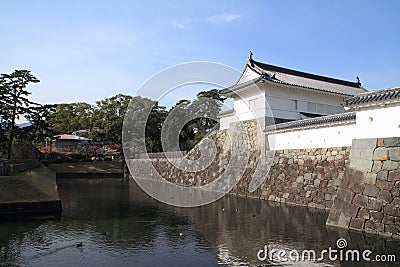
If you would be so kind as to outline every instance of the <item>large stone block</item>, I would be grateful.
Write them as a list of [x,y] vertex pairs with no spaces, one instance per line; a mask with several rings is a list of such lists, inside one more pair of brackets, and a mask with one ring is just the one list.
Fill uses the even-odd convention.
[[396,205],[392,204],[385,206],[384,211],[385,214],[399,217],[400,215],[400,207]]
[[343,214],[344,214],[351,217],[356,217],[357,213],[359,209],[359,207],[353,204],[347,203],[346,202],[343,206],[343,211],[342,209]]
[[384,226],[386,226],[382,223],[374,223],[374,226],[378,233],[380,233],[384,232]]
[[368,160],[356,158],[351,158],[350,161],[350,167],[366,172],[370,172],[372,167],[373,162],[372,160]]
[[352,142],[352,148],[360,148],[365,149],[369,148],[370,149],[374,149],[377,145],[377,139],[375,138],[372,138],[368,139],[353,139]]
[[373,153],[373,160],[388,160],[389,158],[388,149],[384,147],[379,147],[375,149]]
[[400,170],[392,170],[391,172],[390,170],[388,177],[388,181],[393,182],[400,181]]
[[387,181],[388,179],[388,171],[380,171],[379,173],[378,171],[377,178],[377,179],[383,181]]
[[373,173],[377,173],[381,171],[382,167],[382,162],[380,161],[373,161],[372,170],[371,170]]
[[385,225],[385,232],[390,233],[394,235],[398,235],[400,231],[393,225]]
[[391,190],[392,197],[395,198],[400,196],[400,192],[399,188],[393,187]]
[[355,193],[362,193],[364,189],[364,175],[362,171],[355,169],[351,168],[347,168],[344,173],[342,181],[340,185],[340,188],[346,189],[350,189]]
[[370,215],[368,210],[364,208],[363,208],[359,209],[359,210],[357,214],[357,218],[366,219],[370,219]]
[[379,189],[390,190],[393,188],[393,182],[389,182],[378,180],[377,179],[376,185]]
[[376,197],[378,194],[380,190],[379,188],[374,185],[366,184],[363,192],[363,195],[374,197]]
[[332,209],[328,216],[326,223],[326,225],[335,226],[339,226],[337,225],[339,220],[340,214],[340,212],[336,210]]
[[400,147],[393,147],[388,149],[390,160],[395,161],[400,161]]
[[382,223],[386,224],[387,225],[394,225],[395,223],[395,217],[388,215],[384,215],[383,220],[382,218]]
[[400,137],[392,137],[390,138],[384,138],[384,145],[387,147],[397,147],[395,146],[399,147],[400,145]]
[[380,199],[386,202],[387,203],[391,203],[393,199],[392,194],[391,195],[390,191],[386,190],[381,190],[378,195],[378,199]]
[[356,194],[353,199],[352,203],[360,207],[365,207],[368,201],[368,197],[365,196],[360,194]]
[[379,223],[381,222],[384,215],[383,212],[373,211],[371,211],[370,214],[371,218],[370,220],[375,223]]
[[359,158],[357,159],[361,158],[361,149],[357,148],[355,148],[353,147],[350,152],[350,158]]
[[377,174],[373,173],[367,173],[363,175],[365,175],[365,176],[364,180],[366,184],[375,185],[377,178]]
[[366,160],[371,160],[373,157],[373,149],[367,148],[365,149],[361,149],[360,158]]
[[337,194],[337,198],[342,200],[347,203],[351,203],[355,194],[353,191],[347,189],[343,189],[343,188],[339,190]]
[[366,204],[367,209],[375,211],[381,211],[382,207],[383,204],[381,200],[378,200],[374,198],[369,198],[367,205]]
[[350,223],[351,218],[352,217],[345,214],[341,213],[339,217],[339,219],[337,225],[338,227],[347,228],[348,228]]
[[383,162],[382,170],[394,170],[398,169],[399,165],[399,163],[394,161],[388,160]]
[[395,220],[395,224],[398,228],[400,231],[400,217],[396,217]]
[[399,197],[395,197],[392,203],[390,204],[396,205],[394,206],[400,207],[400,198]]
[[377,231],[376,227],[375,226],[374,222],[370,221],[366,221],[365,224],[365,225],[364,229],[368,232],[372,232],[376,233]]
[[360,218],[352,218],[350,222],[350,224],[349,228],[352,229],[360,231],[364,228],[364,224],[365,220]]

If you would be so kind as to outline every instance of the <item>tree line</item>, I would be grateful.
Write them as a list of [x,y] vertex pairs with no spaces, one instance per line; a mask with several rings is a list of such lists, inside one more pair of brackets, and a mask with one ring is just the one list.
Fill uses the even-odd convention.
[[[199,92],[195,100],[181,100],[168,110],[164,106],[160,106],[157,101],[151,99],[138,96],[133,97],[128,95],[119,94],[103,100],[97,101],[93,104],[82,102],[51,105],[44,105],[31,101],[28,96],[32,93],[27,90],[27,85],[40,82],[29,70],[16,70],[12,74],[0,74],[0,150],[10,157],[11,153],[12,143],[19,139],[25,139],[40,150],[45,144],[46,138],[51,138],[58,134],[74,133],[105,144],[122,144],[122,128],[125,114],[129,105],[138,111],[136,115],[141,116],[140,111],[146,108],[152,107],[146,122],[145,131],[145,140],[147,152],[158,152],[163,151],[161,140],[162,127],[167,116],[173,112],[173,118],[185,119],[187,122],[179,133],[179,145],[181,150],[189,150],[213,127],[218,123],[215,118],[224,100],[218,93],[217,89]],[[21,117],[25,117],[31,124],[27,127],[20,128],[15,124]],[[179,127],[178,121],[167,124],[171,127]],[[196,111],[195,117],[187,111]]]

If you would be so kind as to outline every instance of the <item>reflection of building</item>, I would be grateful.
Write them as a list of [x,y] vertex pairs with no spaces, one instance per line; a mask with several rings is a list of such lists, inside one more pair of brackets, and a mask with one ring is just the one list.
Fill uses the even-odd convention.
[[234,102],[234,106],[233,110],[226,111],[220,114],[220,120],[221,128],[228,128],[230,123],[236,121],[243,121],[257,118],[263,125],[266,120],[268,126],[268,118],[275,118],[275,123],[279,123],[345,112],[342,106],[344,99],[367,91],[361,85],[360,81],[354,82],[346,81],[312,74],[270,65],[255,61],[251,53],[243,72],[240,78],[236,84],[220,91],[221,95],[233,98]]
[[59,150],[60,149],[76,150],[80,150],[83,146],[88,145],[91,140],[91,139],[83,137],[81,137],[75,134],[62,134],[55,136],[55,148]]

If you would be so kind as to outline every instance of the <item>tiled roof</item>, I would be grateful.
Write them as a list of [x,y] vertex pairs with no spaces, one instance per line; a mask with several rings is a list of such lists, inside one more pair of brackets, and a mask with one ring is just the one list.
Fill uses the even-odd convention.
[[233,92],[247,87],[251,85],[256,84],[264,79],[264,78],[261,74],[261,76],[256,78],[249,81],[244,82],[244,83],[234,85],[230,87],[226,88],[220,90],[219,93],[223,95],[232,93]]
[[338,124],[351,123],[355,123],[356,116],[356,112],[348,112],[339,114],[324,116],[316,118],[300,120],[284,123],[272,125],[266,127],[265,132],[277,132],[275,131],[284,132],[289,131],[296,130],[300,128],[302,129],[307,128],[317,127],[325,125]]
[[255,61],[251,58],[248,62],[248,66],[258,73],[263,75],[266,80],[276,83],[284,84],[306,88],[329,92],[343,95],[352,96],[362,93],[366,92],[359,82],[353,82],[322,76],[298,71],[276,66],[271,65]]
[[367,106],[384,103],[395,102],[400,102],[400,87],[395,87],[397,88],[392,88],[376,91],[364,93],[355,96],[344,100],[345,104],[344,103],[345,107],[354,107]]
[[229,109],[227,110],[223,110],[219,112],[218,117],[230,116],[234,114],[235,112],[235,110],[233,109]]

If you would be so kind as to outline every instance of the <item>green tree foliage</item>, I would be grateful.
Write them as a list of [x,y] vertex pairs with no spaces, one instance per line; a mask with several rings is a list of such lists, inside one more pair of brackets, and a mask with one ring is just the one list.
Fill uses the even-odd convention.
[[52,137],[53,133],[49,121],[52,117],[55,111],[55,105],[50,105],[46,104],[46,105],[37,106],[32,108],[30,113],[25,116],[32,123],[30,126],[23,128],[19,130],[21,133],[17,135],[19,139],[23,139],[27,140],[33,144],[37,148],[42,148],[45,144],[45,139],[48,137]]
[[76,103],[60,104],[56,104],[55,110],[51,117],[49,121],[52,131],[56,134],[67,133],[71,133],[78,130],[85,129],[91,129],[93,126],[93,119],[94,107],[87,103],[81,102]]
[[[163,151],[186,150],[190,150],[189,142],[194,138],[194,133],[192,125],[193,124],[187,123],[193,120],[196,116],[191,108],[192,102],[184,99],[179,101],[170,109],[167,120],[165,121],[163,134],[164,144]],[[180,147],[174,147],[177,140]],[[180,139],[176,140],[177,136]]]
[[23,115],[31,114],[32,107],[40,105],[29,100],[28,97],[31,93],[25,89],[29,83],[38,83],[39,80],[27,70],[16,70],[10,74],[0,74],[0,97],[1,111],[0,115],[1,119],[1,130],[4,135],[3,140],[3,147],[5,147],[9,158],[11,155],[11,150],[16,131],[16,121]]
[[196,128],[198,135],[204,136],[208,130],[215,126],[218,122],[215,120],[220,112],[223,101],[227,99],[220,96],[217,89],[211,89],[213,90],[199,92],[197,95],[197,99],[192,102],[192,109],[196,111],[198,118],[193,121],[193,127]]
[[[217,89],[208,91],[200,92],[194,101],[185,100],[181,100],[167,112],[165,106],[160,106],[156,101],[138,96],[133,97],[121,94],[99,101],[94,105],[82,103],[59,104],[48,121],[53,132],[57,134],[75,132],[79,130],[88,130],[83,133],[78,133],[80,135],[111,144],[122,144],[122,128],[126,114],[132,119],[125,121],[131,125],[126,125],[125,135],[130,135],[126,139],[134,143],[131,147],[136,147],[139,149],[134,153],[153,152],[159,152],[168,150],[168,147],[162,147],[161,139],[162,128],[165,127],[165,141],[164,145],[168,146],[176,133],[178,127],[179,141],[179,148],[183,150],[190,150],[217,122],[211,118],[216,118],[224,99],[219,96]],[[170,121],[165,125],[165,120],[169,114]],[[182,121],[189,122],[184,125],[180,125]],[[146,147],[141,147],[139,144],[145,143]]]
[[122,129],[124,117],[125,113],[132,98],[131,96],[120,94],[112,97],[101,101],[97,101],[93,114],[93,126],[103,129],[99,133],[102,140],[111,143],[115,143],[122,144]]
[[173,107],[171,111],[176,112],[178,107],[181,110],[177,111],[182,114],[181,117],[186,116],[187,123],[183,127],[179,135],[179,145],[181,150],[185,150],[187,151],[193,148],[208,132],[210,130],[218,124],[217,117],[221,109],[222,103],[226,99],[220,96],[217,89],[211,89],[213,90],[199,92],[196,99],[191,102],[186,100],[177,103],[177,105]]
[[162,150],[161,137],[161,132],[164,120],[168,114],[164,106],[159,106],[157,101],[152,108],[146,123],[145,133],[146,139],[146,148],[148,152],[159,152]]

